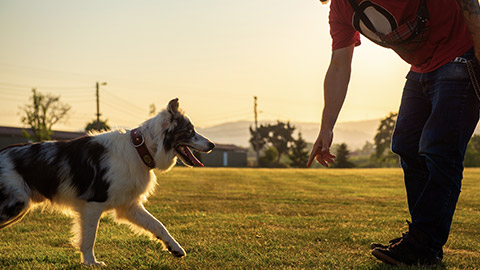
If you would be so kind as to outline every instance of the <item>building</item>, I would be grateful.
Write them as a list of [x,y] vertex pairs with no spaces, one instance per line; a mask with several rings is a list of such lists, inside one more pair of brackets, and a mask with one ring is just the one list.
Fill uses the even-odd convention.
[[247,149],[235,145],[229,144],[216,144],[215,148],[208,154],[204,153],[200,153],[199,156],[200,161],[207,167],[247,167]]
[[[7,146],[14,144],[25,143],[30,142],[23,136],[22,132],[23,128],[11,127],[0,126],[0,150]],[[52,135],[52,140],[67,140],[72,139],[83,136],[87,133],[83,132],[72,132],[58,131],[54,131]],[[27,131],[30,129],[26,129]]]
[[[229,144],[217,144],[210,154],[202,153],[195,153],[206,167],[247,167],[247,150],[248,149]],[[0,126],[0,149],[13,144],[25,143],[30,142],[23,136],[22,132],[23,128],[10,127]],[[68,140],[87,135],[83,132],[76,132],[54,131],[52,138],[54,140]]]

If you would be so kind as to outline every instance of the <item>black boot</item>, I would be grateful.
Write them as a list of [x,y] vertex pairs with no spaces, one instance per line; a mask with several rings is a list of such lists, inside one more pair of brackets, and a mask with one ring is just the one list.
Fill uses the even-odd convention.
[[372,250],[376,248],[386,249],[390,246],[397,243],[398,242],[405,236],[408,232],[402,235],[402,237],[400,237],[390,240],[388,245],[384,245],[380,243],[371,243],[370,245],[370,249]]
[[412,224],[408,222],[409,228],[409,232],[404,234],[398,241],[393,241],[390,245],[385,248],[378,246],[373,249],[372,254],[377,258],[386,263],[394,265],[406,264],[407,265],[415,265],[419,264],[424,265],[430,265],[440,263],[444,254],[439,250],[437,250],[430,247],[430,238],[424,233]]

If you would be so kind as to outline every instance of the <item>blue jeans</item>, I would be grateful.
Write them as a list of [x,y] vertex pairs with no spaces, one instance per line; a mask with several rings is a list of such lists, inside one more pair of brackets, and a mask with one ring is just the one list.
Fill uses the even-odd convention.
[[[403,169],[408,205],[413,225],[431,237],[431,248],[440,249],[447,241],[453,216],[461,189],[461,183],[463,176],[463,161],[467,144],[473,133],[479,118],[479,102],[474,92],[465,63],[459,62],[449,62],[435,71],[424,73],[409,72],[407,76],[396,125],[392,140],[392,151],[400,156]],[[473,49],[461,56],[466,59],[474,59]]]

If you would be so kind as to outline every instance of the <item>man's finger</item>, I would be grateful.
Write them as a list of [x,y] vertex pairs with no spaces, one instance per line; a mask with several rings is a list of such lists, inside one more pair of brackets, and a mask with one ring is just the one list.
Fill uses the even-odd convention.
[[321,165],[325,167],[329,167],[328,163],[319,155],[318,156],[317,154],[316,159]]
[[335,159],[336,157],[336,156],[330,153],[326,153],[325,155],[324,153],[324,157],[329,157],[327,158]]
[[310,167],[314,159],[317,154],[316,153],[315,149],[316,148],[312,149],[312,151],[310,155],[307,163],[307,167]]
[[323,158],[324,160],[329,163],[334,163],[334,160],[332,158],[324,157]]

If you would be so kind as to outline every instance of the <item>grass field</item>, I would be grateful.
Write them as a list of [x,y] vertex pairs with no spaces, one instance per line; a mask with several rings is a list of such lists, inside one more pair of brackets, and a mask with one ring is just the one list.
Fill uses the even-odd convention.
[[[387,242],[407,229],[405,221],[408,217],[401,169],[308,170],[304,169],[191,169],[178,167],[166,174],[160,174],[158,190],[145,207],[167,226],[170,232],[186,250],[188,256],[180,260],[161,250],[161,245],[145,236],[134,235],[127,226],[117,224],[108,216],[101,220],[96,243],[97,259],[105,262],[108,269],[417,269],[413,267],[394,268],[379,262],[371,256],[368,247],[372,241]],[[86,269],[78,263],[81,255],[69,244],[70,230],[70,219],[59,214],[35,210],[27,215],[23,221],[0,231],[0,269]],[[425,269],[480,269],[480,169],[466,169],[465,176],[450,238],[444,249],[444,265]]]

